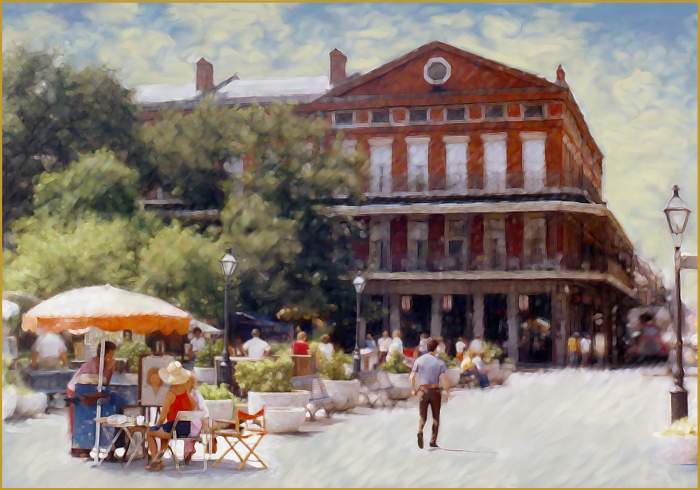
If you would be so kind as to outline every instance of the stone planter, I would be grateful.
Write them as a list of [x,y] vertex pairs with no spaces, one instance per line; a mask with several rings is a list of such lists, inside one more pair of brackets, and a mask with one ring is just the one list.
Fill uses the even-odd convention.
[[451,387],[457,386],[459,382],[461,373],[460,368],[456,367],[446,369],[446,374],[448,382]]
[[697,436],[663,436],[655,433],[658,443],[659,454],[663,463],[677,465],[697,465],[698,440]]
[[390,399],[397,400],[402,400],[410,397],[412,389],[409,380],[409,373],[401,373],[399,374],[386,372],[387,375],[392,386],[388,393]]
[[38,392],[36,393],[30,393],[17,396],[17,400],[14,413],[15,416],[24,417],[32,417],[35,415],[45,412],[48,402],[48,398],[46,394]]
[[304,390],[296,390],[291,392],[248,392],[248,407],[249,413],[253,414],[259,411],[263,406],[267,408],[301,408],[305,410],[310,398],[311,392]]
[[212,385],[216,383],[216,368],[212,367],[202,367],[194,366],[194,372],[198,382]]
[[265,411],[265,427],[268,433],[282,433],[297,432],[302,424],[305,422],[306,414],[306,409],[302,407],[267,407]]
[[358,405],[361,385],[359,380],[351,380],[347,381],[343,380],[325,380],[324,378],[323,383],[329,396],[331,397],[333,404],[333,409],[337,411],[342,411],[351,409]]
[[17,399],[17,394],[16,390],[14,386],[5,386],[2,391],[2,416],[3,420],[13,416],[16,407]]
[[205,400],[205,404],[209,413],[212,423],[216,420],[234,420],[234,400],[228,399],[222,400]]

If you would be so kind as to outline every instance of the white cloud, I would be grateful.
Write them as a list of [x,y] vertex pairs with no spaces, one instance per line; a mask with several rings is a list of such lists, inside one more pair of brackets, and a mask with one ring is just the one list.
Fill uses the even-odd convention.
[[133,21],[139,13],[139,4],[135,3],[113,3],[111,4],[98,4],[92,5],[82,14],[89,20],[97,24],[125,24]]

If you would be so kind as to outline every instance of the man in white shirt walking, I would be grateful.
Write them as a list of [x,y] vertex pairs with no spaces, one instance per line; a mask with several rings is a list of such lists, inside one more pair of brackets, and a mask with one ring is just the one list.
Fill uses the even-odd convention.
[[260,330],[256,328],[251,331],[252,338],[247,341],[243,344],[243,349],[247,357],[254,359],[260,359],[268,355],[270,350],[270,345],[265,341],[260,338]]
[[39,336],[32,347],[32,353],[31,364],[33,369],[55,369],[68,366],[67,349],[63,340],[58,334],[48,331],[41,331]]
[[430,448],[438,448],[437,439],[439,427],[442,400],[440,387],[441,383],[445,393],[445,403],[448,399],[449,384],[447,380],[445,363],[437,357],[437,351],[438,341],[430,338],[427,344],[427,353],[422,355],[414,362],[409,379],[412,389],[412,394],[418,396],[419,408],[419,423],[417,435],[417,441],[419,448],[423,449],[423,430],[427,417],[427,409],[431,407],[432,419],[432,429],[430,443]]

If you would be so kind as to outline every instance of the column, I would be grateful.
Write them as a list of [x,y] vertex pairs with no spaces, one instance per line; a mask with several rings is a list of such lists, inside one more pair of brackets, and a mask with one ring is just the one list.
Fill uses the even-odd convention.
[[390,335],[395,330],[400,329],[400,295],[392,294],[390,297],[390,314],[389,325],[391,330]]
[[434,338],[441,335],[442,327],[442,314],[440,306],[442,295],[431,295],[431,311],[430,332],[430,336]]
[[382,298],[382,330],[390,330],[390,323],[389,310],[390,308],[389,295],[383,293]]
[[484,333],[484,294],[478,293],[473,295],[473,312],[472,319],[473,333],[474,337],[479,336],[483,337]]
[[553,345],[555,352],[555,357],[553,360],[558,366],[564,366],[566,362],[566,342],[568,338],[566,325],[569,314],[568,307],[568,295],[564,292],[553,288],[551,294],[552,317],[551,320],[553,341]]
[[513,291],[508,293],[507,300],[507,314],[508,334],[507,347],[508,355],[516,364],[518,361],[518,305],[518,300],[519,294]]

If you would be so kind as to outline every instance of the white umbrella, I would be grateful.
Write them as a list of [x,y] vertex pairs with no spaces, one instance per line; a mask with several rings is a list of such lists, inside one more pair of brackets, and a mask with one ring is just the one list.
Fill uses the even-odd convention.
[[198,320],[194,319],[190,323],[189,331],[191,332],[197,327],[201,329],[203,334],[218,335],[222,335],[223,331],[213,326]]
[[17,316],[20,312],[20,307],[16,303],[3,299],[2,304],[2,315],[3,321],[7,321]]

